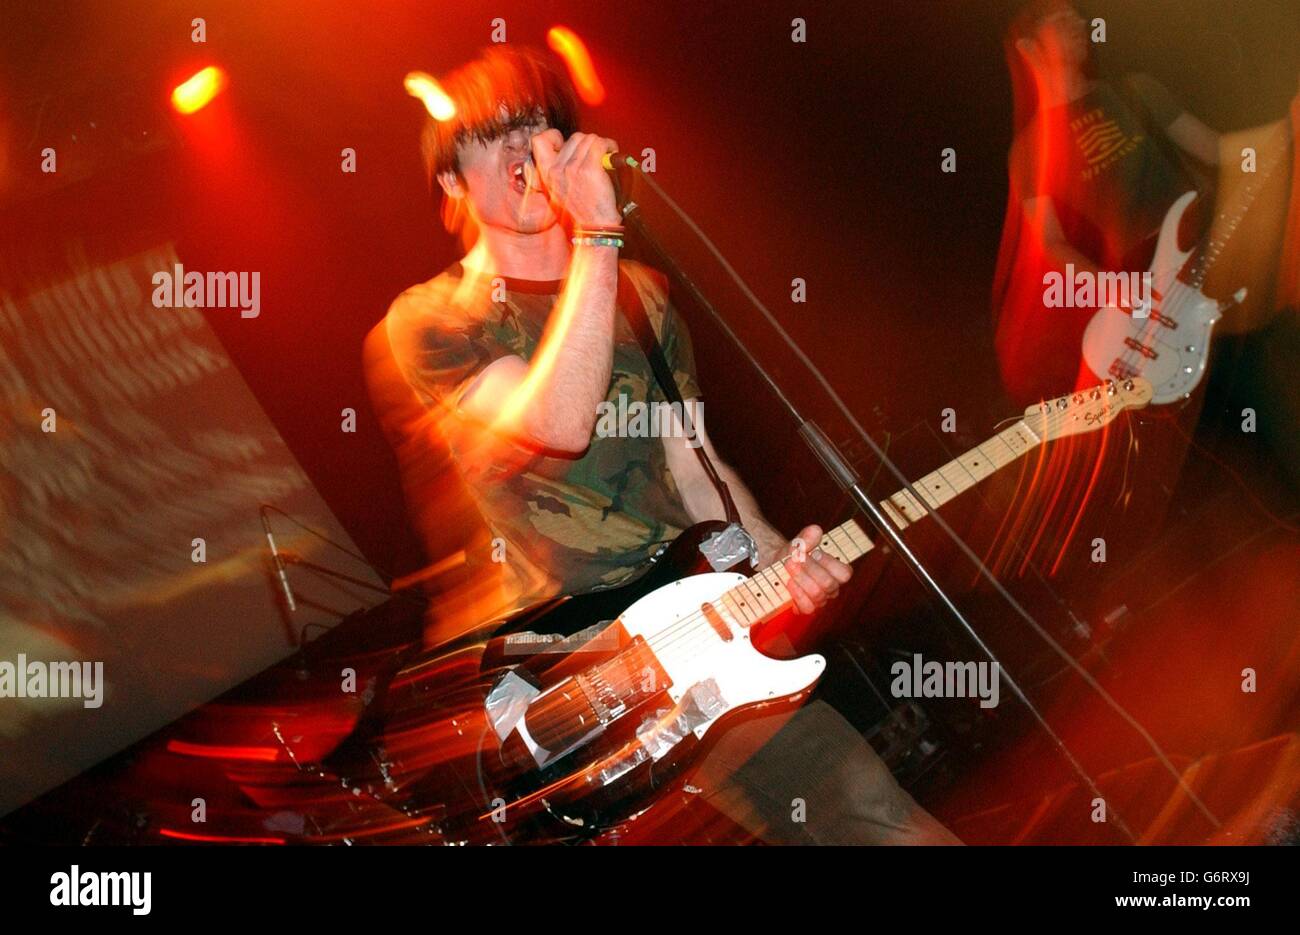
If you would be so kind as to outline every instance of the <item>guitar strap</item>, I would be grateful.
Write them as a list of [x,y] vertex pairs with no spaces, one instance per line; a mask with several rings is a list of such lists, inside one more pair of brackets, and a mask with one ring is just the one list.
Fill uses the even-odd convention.
[[[680,410],[687,438],[693,439],[696,431],[688,408],[683,401],[680,390],[665,357],[662,347],[651,324],[641,295],[625,273],[620,269],[618,283],[619,305],[652,369],[655,378],[666,398]],[[718,474],[702,444],[692,446],[708,478],[720,497],[728,524],[741,524],[739,514],[726,484]]]

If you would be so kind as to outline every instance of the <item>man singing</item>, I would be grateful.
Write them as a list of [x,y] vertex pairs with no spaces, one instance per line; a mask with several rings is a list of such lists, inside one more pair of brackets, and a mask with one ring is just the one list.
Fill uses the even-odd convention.
[[[576,106],[569,82],[537,54],[496,48],[447,77],[442,86],[457,108],[453,120],[429,121],[422,136],[426,168],[444,195],[444,220],[469,246],[462,258],[436,277],[399,295],[381,326],[396,370],[436,421],[490,535],[506,578],[501,614],[553,596],[612,586],[634,577],[657,550],[693,523],[724,518],[723,503],[691,446],[701,444],[735,499],[744,525],[757,542],[760,566],[786,559],[796,611],[809,615],[835,596],[851,570],[816,547],[823,532],[814,525],[801,530],[799,550],[770,524],[737,474],[719,458],[705,430],[689,333],[669,302],[663,275],[619,257],[623,231],[612,184],[600,157],[617,149],[613,140],[577,131]],[[829,705],[815,701],[792,715],[757,717],[728,730],[698,768],[703,797],[755,835],[780,843],[955,843],[955,839],[901,789],[862,737]],[[608,433],[596,431],[599,404],[661,403],[666,399],[623,313],[631,302],[643,306],[694,421],[694,432]],[[793,800],[807,803],[807,821],[791,821]],[[488,568],[491,558],[474,554],[469,560]]]

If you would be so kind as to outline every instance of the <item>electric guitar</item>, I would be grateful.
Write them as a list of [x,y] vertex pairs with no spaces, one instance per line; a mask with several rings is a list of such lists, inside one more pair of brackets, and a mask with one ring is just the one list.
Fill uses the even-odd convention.
[[1288,151],[1284,141],[1289,129],[1284,122],[1269,141],[1268,154],[1255,173],[1237,189],[1230,204],[1216,217],[1211,238],[1199,249],[1180,251],[1177,238],[1183,216],[1198,194],[1194,191],[1185,192],[1168,210],[1160,230],[1151,267],[1151,290],[1146,302],[1132,312],[1111,306],[1098,310],[1089,321],[1083,339],[1083,358],[1096,376],[1124,380],[1141,375],[1154,387],[1153,403],[1164,404],[1189,397],[1205,372],[1212,329],[1231,305],[1244,299],[1245,289],[1238,290],[1231,302],[1219,302],[1200,291],[1210,270],[1237,229],[1261,188]]
[[[630,585],[553,600],[513,618],[491,641],[437,650],[406,665],[386,684],[377,729],[368,737],[357,735],[329,764],[350,789],[393,802],[417,821],[432,822],[446,838],[470,843],[563,841],[592,834],[649,806],[650,793],[664,785],[724,721],[776,705],[796,705],[810,693],[826,666],[821,654],[779,661],[756,650],[751,641],[752,630],[790,607],[789,573],[781,562],[747,576],[734,572],[693,573],[705,566],[697,545],[721,523],[703,523],[683,533]],[[1126,409],[1146,406],[1152,387],[1140,379],[1106,384],[1030,407],[1020,421],[913,484],[924,504],[904,489],[880,504],[901,529],[1047,441],[1101,429]],[[853,563],[873,547],[858,523],[850,520],[826,533],[819,547],[842,562]]]

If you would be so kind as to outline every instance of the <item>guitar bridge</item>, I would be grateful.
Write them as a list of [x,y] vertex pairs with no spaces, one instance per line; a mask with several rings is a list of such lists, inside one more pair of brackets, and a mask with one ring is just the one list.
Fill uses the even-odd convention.
[[607,724],[654,695],[661,693],[671,686],[671,680],[642,636],[637,636],[629,646],[607,663],[590,668],[574,677],[600,724]]

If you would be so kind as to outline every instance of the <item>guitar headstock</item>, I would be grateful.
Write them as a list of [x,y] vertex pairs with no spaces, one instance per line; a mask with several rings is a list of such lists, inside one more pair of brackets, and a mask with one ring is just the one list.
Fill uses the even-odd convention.
[[1097,386],[1040,403],[1025,410],[1024,421],[1044,441],[1090,432],[1109,423],[1125,410],[1144,408],[1153,397],[1153,388],[1148,381],[1139,376],[1121,381],[1109,380]]

